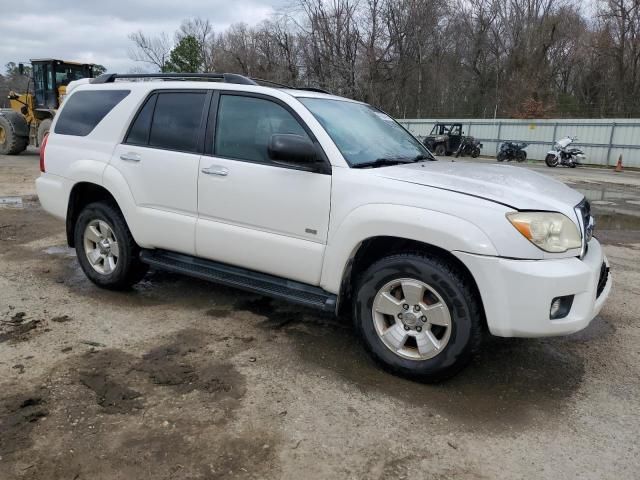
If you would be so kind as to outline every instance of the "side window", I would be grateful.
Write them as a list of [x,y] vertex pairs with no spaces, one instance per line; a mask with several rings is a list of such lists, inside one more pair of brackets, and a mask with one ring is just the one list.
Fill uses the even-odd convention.
[[200,128],[202,112],[205,104],[206,91],[201,92],[176,92],[158,93],[149,136],[149,146],[187,152],[197,152],[197,139]]
[[219,104],[214,144],[214,155],[229,158],[265,163],[271,163],[268,154],[268,145],[273,134],[296,134],[308,138],[307,133],[293,116],[286,109],[274,102],[259,98],[234,95],[221,95]]
[[149,136],[152,117],[156,103],[157,95],[155,94],[148,98],[145,104],[138,114],[133,123],[126,139],[125,143],[137,145],[147,145],[149,141]]
[[85,136],[92,132],[93,130],[108,113],[131,92],[128,90],[87,90],[73,93],[65,101],[54,130],[56,134],[72,135],[77,136]]

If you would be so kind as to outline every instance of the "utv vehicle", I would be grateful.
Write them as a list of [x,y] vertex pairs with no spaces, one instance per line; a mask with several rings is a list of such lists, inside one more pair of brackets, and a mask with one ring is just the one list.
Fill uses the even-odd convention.
[[462,123],[454,123],[450,124],[442,123],[436,123],[432,129],[430,135],[424,138],[423,143],[429,150],[437,156],[450,155],[457,152],[462,143],[467,145],[476,147],[469,150],[469,154],[475,158],[480,154],[480,149],[481,145],[472,137],[467,137],[463,136]]

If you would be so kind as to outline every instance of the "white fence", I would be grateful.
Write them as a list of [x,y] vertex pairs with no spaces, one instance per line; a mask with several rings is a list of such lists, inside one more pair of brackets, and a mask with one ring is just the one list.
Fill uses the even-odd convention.
[[483,144],[482,155],[495,156],[502,141],[526,142],[530,145],[526,148],[529,159],[543,160],[547,151],[551,149],[556,140],[568,136],[577,136],[576,146],[584,150],[586,157],[586,163],[598,165],[615,165],[621,153],[623,157],[623,164],[627,166],[640,167],[640,119],[547,119],[543,120],[483,119],[442,119],[438,120],[424,119],[402,119],[397,120],[414,134],[421,137],[428,135],[436,122],[447,123],[451,122],[462,123],[464,132],[480,140]]

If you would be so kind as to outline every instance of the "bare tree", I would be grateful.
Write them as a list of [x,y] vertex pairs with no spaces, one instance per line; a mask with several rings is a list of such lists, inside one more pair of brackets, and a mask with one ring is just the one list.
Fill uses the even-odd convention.
[[[599,0],[597,19],[585,15],[578,0],[455,0],[448,2],[433,0],[292,0],[288,9],[257,25],[236,24],[215,35],[209,20],[198,17],[184,20],[174,35],[177,44],[185,36],[196,37],[203,59],[202,70],[235,72],[286,84],[323,87],[334,92],[369,102],[396,116],[411,117],[513,116],[518,117],[561,115],[582,116],[637,115],[640,109],[640,0]],[[130,36],[134,44],[130,57],[161,70],[165,70],[172,45],[165,34],[152,38],[138,31]]]
[[156,37],[151,37],[146,35],[141,31],[137,31],[129,35],[129,39],[134,43],[133,47],[129,49],[129,56],[132,60],[145,63],[151,65],[160,71],[165,71],[172,47],[172,45],[165,32]]

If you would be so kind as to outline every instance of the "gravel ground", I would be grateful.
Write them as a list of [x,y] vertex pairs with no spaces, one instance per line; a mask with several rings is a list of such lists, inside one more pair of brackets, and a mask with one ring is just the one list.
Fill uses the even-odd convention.
[[[153,272],[130,293],[99,291],[82,276],[73,251],[66,248],[62,223],[43,213],[34,196],[33,180],[37,174],[37,156],[33,153],[0,160],[0,262],[0,479],[82,479],[345,478],[511,479],[526,478],[637,479],[640,466],[640,346],[640,217],[607,214],[599,233],[614,272],[614,290],[606,307],[585,331],[569,337],[533,340],[488,338],[479,357],[461,374],[445,384],[430,386],[399,379],[380,371],[364,353],[346,322],[276,301],[167,273]],[[630,194],[637,196],[628,172]],[[580,170],[570,173],[580,181]]]

